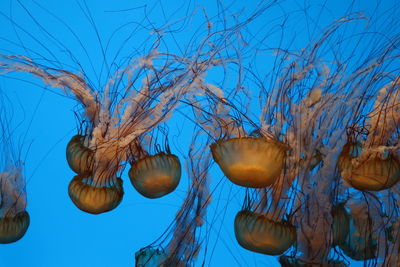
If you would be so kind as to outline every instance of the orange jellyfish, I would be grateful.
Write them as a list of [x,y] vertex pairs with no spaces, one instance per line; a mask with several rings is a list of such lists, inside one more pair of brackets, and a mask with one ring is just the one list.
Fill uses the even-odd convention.
[[398,160],[394,155],[390,154],[383,158],[373,155],[366,159],[360,159],[361,162],[355,164],[354,161],[360,157],[362,148],[360,143],[355,143],[351,144],[347,144],[344,146],[338,161],[338,166],[343,178],[347,184],[359,190],[376,191],[384,190],[390,188],[400,180],[400,164]]
[[5,244],[15,242],[22,238],[25,234],[30,224],[30,218],[28,213],[26,210],[26,201],[25,182],[23,176],[18,169],[13,169],[0,173],[0,196],[1,200],[0,207],[0,243]]
[[181,175],[181,165],[178,157],[172,154],[167,154],[162,152],[155,155],[145,157],[133,163],[129,173],[130,180],[135,189],[144,196],[148,198],[158,198],[168,194],[175,190],[179,183]]
[[13,139],[11,135],[11,130],[10,126],[12,121],[7,118],[7,112],[5,102],[1,94],[0,117],[0,126],[2,131],[0,134],[0,147],[1,151],[0,158],[0,244],[5,244],[15,242],[22,238],[25,234],[30,224],[30,217],[26,209],[27,204],[26,183],[25,178],[22,172],[22,161],[14,156],[18,154],[14,152]]
[[280,222],[276,222],[268,218],[264,215],[246,210],[242,210],[236,215],[234,225],[235,235],[238,242],[242,247],[248,250],[269,255],[280,255],[290,248],[296,240],[296,228],[288,223]]
[[211,155],[207,146],[198,146],[196,142],[199,138],[199,132],[194,134],[193,141],[189,151],[185,166],[191,181],[189,190],[187,191],[186,196],[176,214],[175,219],[165,232],[159,239],[161,242],[155,245],[148,246],[140,250],[135,254],[136,266],[144,266],[148,267],[155,266],[194,266],[195,260],[198,256],[203,242],[202,230],[200,229],[204,224],[206,215],[206,211],[210,201],[211,196],[208,187],[208,179],[211,162]]
[[70,167],[78,174],[73,178],[68,187],[68,192],[71,200],[80,210],[93,214],[98,214],[109,211],[117,207],[122,200],[123,192],[122,180],[118,177],[116,175],[118,167],[110,162],[100,162],[98,169],[102,168],[102,172],[97,175],[95,180],[93,177],[94,169],[94,160],[95,150],[88,148],[88,135],[75,135],[67,145],[67,160]]
[[277,141],[274,141],[263,138],[242,137],[219,141],[211,145],[211,149],[213,157],[227,178],[235,184],[246,187],[255,188],[262,188],[272,185],[280,175],[283,169],[287,149],[285,145]]

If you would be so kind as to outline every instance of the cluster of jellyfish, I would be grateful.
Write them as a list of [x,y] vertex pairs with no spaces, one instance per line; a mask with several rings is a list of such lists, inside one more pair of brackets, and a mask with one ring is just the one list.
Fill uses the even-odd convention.
[[[208,184],[210,166],[215,162],[229,181],[246,191],[243,204],[232,223],[236,239],[240,246],[255,253],[278,256],[282,266],[348,266],[348,258],[373,265],[394,266],[400,262],[400,235],[398,201],[400,194],[400,89],[400,80],[395,66],[398,55],[399,35],[383,41],[376,37],[373,48],[356,58],[351,47],[346,47],[350,56],[342,52],[346,38],[341,36],[339,45],[333,47],[332,42],[338,43],[338,29],[359,20],[357,16],[347,16],[333,23],[317,40],[295,53],[284,50],[276,52],[277,61],[272,72],[276,75],[269,84],[260,84],[258,119],[253,117],[246,106],[235,105],[237,99],[250,93],[240,86],[230,91],[207,82],[204,74],[213,68],[224,66],[231,58],[222,58],[227,41],[234,42],[240,27],[227,29],[219,34],[209,34],[192,56],[181,57],[163,53],[156,44],[147,55],[134,60],[112,77],[102,90],[97,91],[82,77],[69,71],[45,66],[28,57],[19,55],[0,55],[0,69],[2,73],[25,72],[37,76],[47,85],[60,89],[66,94],[72,94],[82,107],[79,130],[66,147],[66,160],[75,174],[67,189],[71,200],[80,210],[92,214],[99,214],[113,210],[121,203],[124,193],[121,175],[128,164],[130,183],[142,195],[150,199],[159,198],[174,192],[181,179],[182,165],[178,157],[172,153],[167,141],[162,147],[152,133],[169,120],[178,105],[187,105],[191,108],[196,129],[185,165],[190,181],[190,187],[173,224],[159,243],[154,243],[138,251],[135,256],[136,266],[193,266],[201,247],[197,229],[205,225],[206,209],[212,199]],[[0,179],[0,243],[15,242],[22,238],[29,226],[29,216],[26,210],[26,193],[24,180],[18,160],[12,157],[10,132],[5,127],[1,134],[2,156]],[[1,126],[6,126],[8,122],[1,117]],[[353,37],[362,42],[364,36]]]

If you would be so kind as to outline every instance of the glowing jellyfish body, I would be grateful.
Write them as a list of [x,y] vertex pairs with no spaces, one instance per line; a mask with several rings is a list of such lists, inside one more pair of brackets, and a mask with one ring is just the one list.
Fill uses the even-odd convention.
[[343,179],[351,186],[359,190],[378,191],[390,188],[400,180],[400,163],[393,155],[389,155],[384,159],[376,157],[371,157],[362,162],[356,167],[353,166],[352,160],[360,155],[361,151],[361,147],[360,144],[346,144],[339,158],[338,166],[341,172]]
[[25,210],[26,206],[26,197],[24,177],[17,169],[6,172],[0,173],[0,195],[1,199],[0,204],[0,244],[4,244],[16,242],[24,236],[30,224],[30,218],[28,212]]
[[231,180],[233,183],[241,186],[253,188],[262,188],[272,185],[280,175],[284,166],[284,163],[286,155],[286,148],[283,144],[265,139],[266,138],[252,138],[246,137],[244,138],[235,138],[224,141],[219,141],[211,145],[211,149],[213,157],[227,178]]
[[72,170],[76,173],[80,175],[90,173],[92,172],[93,164],[93,151],[88,148],[88,147],[84,145],[85,140],[85,136],[79,135],[75,135],[70,141],[67,146],[66,153],[67,162]]
[[263,215],[245,210],[243,210],[236,215],[234,225],[235,235],[238,242],[243,248],[256,252],[269,255],[279,255],[283,253],[293,245],[296,240],[296,231],[295,227],[278,222],[272,221]]
[[175,190],[179,183],[181,175],[181,165],[177,156],[170,154],[160,153],[153,156],[148,156],[134,163],[129,172],[129,176],[132,184],[139,193],[148,198],[158,198],[170,193]]
[[83,211],[93,214],[98,214],[106,212],[111,210],[118,206],[122,199],[124,193],[122,184],[124,184],[120,178],[114,178],[111,183],[103,185],[97,185],[90,177],[82,176],[78,175],[73,178],[68,187],[68,191],[70,198],[77,207]]

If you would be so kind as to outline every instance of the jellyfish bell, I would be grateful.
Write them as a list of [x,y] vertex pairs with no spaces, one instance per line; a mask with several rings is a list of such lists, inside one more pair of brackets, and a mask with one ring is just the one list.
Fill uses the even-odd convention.
[[135,266],[138,267],[149,267],[162,266],[166,266],[162,263],[167,259],[167,254],[161,250],[150,247],[147,247],[140,250],[135,253]]
[[372,259],[376,257],[377,247],[377,241],[373,237],[372,232],[367,230],[365,233],[362,229],[357,229],[355,225],[352,222],[350,225],[350,231],[344,242],[338,246],[342,249],[342,250],[347,256],[354,260],[365,260]]
[[84,175],[76,175],[70,183],[68,187],[68,191],[70,198],[75,205],[80,209],[88,213],[94,214],[98,214],[110,211],[117,207],[122,200],[124,192],[123,191],[123,183],[120,178],[116,177],[110,180],[108,184],[101,184],[97,185],[92,178]]
[[24,212],[20,212],[14,216],[10,217],[5,217],[0,218],[0,244],[6,244],[15,242],[21,239],[25,234],[28,228],[30,223],[30,219],[29,214],[27,211],[22,211]]
[[339,204],[339,205],[333,207],[332,212],[332,245],[335,246],[344,243],[345,239],[349,232],[350,217],[347,213],[343,204]]
[[262,137],[258,138],[243,137],[241,138],[234,138],[226,140],[221,140],[211,145],[211,149],[213,157],[227,178],[235,184],[246,187],[255,188],[262,188],[272,185],[280,175],[283,169],[287,149],[285,145],[276,141],[272,141]]
[[264,215],[249,211],[250,210],[242,210],[235,216],[234,229],[236,238],[238,242],[243,248],[256,252],[269,255],[279,255],[283,253],[295,243],[296,239],[296,228],[288,224],[271,220]]
[[26,206],[26,193],[24,189],[24,181],[21,173],[17,170],[0,173],[0,197],[1,201],[0,206],[0,244],[6,244],[15,242],[21,239],[25,235],[30,223],[30,218],[28,212],[25,210]]
[[353,159],[354,159],[360,156],[362,147],[359,143],[351,143],[345,145],[339,157],[338,166],[343,178],[347,184],[359,190],[374,191],[381,191],[390,188],[400,180],[400,164],[398,160],[394,155],[390,154],[383,158],[372,156],[362,162],[357,166],[353,166]]
[[365,260],[372,259],[376,257],[377,249],[377,242],[376,235],[371,228],[372,228],[370,218],[365,216],[365,210],[359,210],[363,213],[358,213],[354,212],[349,218],[349,230],[347,235],[344,240],[339,246],[344,253],[346,255],[352,259],[357,260]]
[[69,142],[66,149],[66,156],[68,164],[73,171],[79,175],[91,173],[93,168],[93,151],[84,143],[87,142],[87,138],[82,135],[74,135]]
[[178,157],[172,154],[160,153],[152,156],[147,156],[133,163],[129,173],[130,180],[135,189],[144,196],[148,198],[158,198],[168,194],[175,190],[179,183],[181,175],[181,165]]

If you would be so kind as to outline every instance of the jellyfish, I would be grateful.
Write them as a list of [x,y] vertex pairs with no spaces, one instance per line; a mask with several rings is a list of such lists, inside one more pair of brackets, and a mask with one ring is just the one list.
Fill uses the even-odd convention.
[[286,154],[286,149],[285,145],[279,142],[262,138],[257,138],[243,137],[225,140],[221,140],[211,145],[214,160],[216,161],[223,171],[227,178],[231,180],[235,184],[246,187],[253,188],[261,188],[269,186],[275,182],[282,172]]
[[177,156],[172,154],[159,153],[159,154],[148,156],[134,163],[129,171],[129,176],[132,184],[139,193],[148,198],[158,198],[170,193],[175,190],[179,183],[181,174],[181,167],[180,162]]
[[350,219],[349,215],[348,215],[343,203],[340,203],[332,208],[332,214],[331,212],[332,218],[332,246],[339,245],[344,243],[347,236],[348,236],[350,225]]
[[398,141],[398,127],[400,119],[400,113],[396,104],[400,99],[397,88],[397,77],[380,89],[376,96],[374,106],[374,110],[369,113],[365,122],[369,129],[368,133],[357,140],[353,140],[344,146],[338,164],[341,173],[344,180],[348,185],[360,190],[379,191],[393,187],[400,179],[400,161],[397,154],[399,144]]
[[[228,34],[238,36],[249,49],[238,48],[229,38],[206,38],[200,46],[193,45],[196,50],[208,46],[217,48],[201,53],[186,52],[179,56],[158,48],[149,55],[129,62],[129,67],[118,72],[104,86],[94,89],[86,74],[76,74],[42,65],[42,61],[21,57],[1,57],[1,68],[32,73],[42,78],[45,83],[72,93],[84,112],[78,114],[81,125],[67,146],[66,157],[71,170],[77,174],[70,183],[70,196],[76,206],[87,212],[96,214],[112,210],[121,202],[123,193],[121,176],[127,163],[132,163],[131,181],[141,194],[150,197],[158,197],[168,194],[176,188],[181,172],[176,156],[165,150],[140,154],[141,139],[161,123],[168,121],[173,112],[186,112],[177,109],[177,103],[188,103],[195,113],[210,108],[210,114],[195,121],[211,139],[201,144],[204,148],[191,164],[189,193],[161,246],[152,244],[137,252],[135,256],[137,265],[165,265],[169,266],[192,265],[198,256],[200,245],[207,247],[207,239],[200,240],[198,231],[203,222],[207,196],[208,177],[204,183],[197,178],[208,172],[211,162],[208,149],[210,142],[212,155],[225,176],[240,187],[237,192],[246,193],[245,205],[230,226],[237,229],[236,240],[248,250],[258,253],[282,255],[279,259],[283,266],[343,266],[345,255],[352,255],[364,245],[353,246],[355,242],[365,245],[363,251],[374,250],[374,258],[386,261],[389,257],[381,251],[386,248],[394,255],[398,252],[398,219],[396,205],[399,193],[396,172],[398,164],[398,118],[398,100],[396,83],[386,91],[382,91],[373,112],[366,112],[372,106],[371,98],[378,94],[376,88],[385,77],[394,76],[385,66],[397,57],[391,49],[398,46],[398,41],[389,37],[391,31],[379,36],[387,46],[374,39],[370,49],[358,44],[363,41],[350,25],[361,18],[353,15],[336,20],[320,39],[299,50],[293,50],[284,45],[275,51],[276,60],[272,71],[267,70],[264,77],[258,77],[257,64],[241,65],[248,58],[255,58],[274,47],[263,43],[270,36],[246,35],[234,30]],[[364,194],[382,200],[382,211],[388,218],[382,220],[395,230],[387,230],[387,239],[368,238],[363,241],[353,240],[366,228],[360,228],[357,215],[350,217],[341,205],[354,194]],[[370,133],[358,139],[362,145],[362,155],[350,159],[349,176],[338,161],[342,161],[340,151],[350,139],[346,135],[350,125],[364,124]],[[219,84],[221,89],[205,82],[205,74],[213,64],[223,66],[225,71],[230,60],[239,66],[237,84],[231,87],[231,76]],[[385,177],[373,189],[350,179],[352,173],[369,178],[368,163],[374,153],[374,177]],[[249,100],[252,92],[259,93],[260,107],[254,107],[254,99]],[[252,225],[273,229],[267,233],[254,231]],[[262,233],[264,242],[273,240],[272,244],[255,245]],[[170,28],[154,29],[155,34],[165,35]],[[397,265],[397,255],[392,257],[387,266]],[[208,97],[201,107],[198,101],[205,93]],[[375,222],[380,214],[371,213],[367,215]],[[213,22],[208,21],[206,30],[210,34]],[[256,40],[256,47],[250,46],[247,39]],[[344,35],[335,34],[341,26],[345,31]],[[347,43],[348,38],[356,41],[355,47]],[[231,53],[227,62],[220,58]],[[321,32],[317,22],[314,31]],[[261,134],[252,135],[254,129]],[[309,37],[314,32],[310,26]],[[332,253],[339,258],[331,259]],[[223,176],[220,182],[228,181]],[[164,43],[161,37],[157,42]],[[152,178],[158,181],[147,182]]]
[[[165,240],[158,244],[153,244],[142,249],[135,253],[136,266],[192,266],[200,251],[202,242],[201,236],[198,229],[203,226],[205,218],[207,207],[210,203],[211,199],[210,193],[208,188],[209,170],[211,163],[211,156],[208,150],[208,145],[211,140],[206,140],[206,145],[199,148],[198,144],[205,141],[199,137],[199,131],[193,135],[192,142],[186,162],[186,167],[190,180],[190,186],[182,205],[177,212],[173,223],[160,239]],[[168,240],[166,244],[163,243]]]
[[26,210],[27,201],[26,200],[25,183],[24,178],[19,169],[7,169],[0,173],[0,194],[1,198],[0,211],[0,244],[12,243],[18,241],[25,235],[30,223],[30,218],[29,214]]
[[350,230],[352,234],[348,236],[347,240],[343,244],[339,245],[343,252],[349,257],[355,260],[367,260],[375,258],[377,247],[376,240],[374,240],[369,231],[365,232],[365,229],[358,229],[354,224],[353,219],[350,224],[351,226]]
[[[210,137],[216,140],[210,147],[213,158],[228,179],[234,183],[250,190],[259,190],[267,194],[265,190],[269,189],[269,196],[273,195],[272,191],[276,191],[272,189],[277,184],[283,174],[284,165],[287,151],[287,145],[281,142],[271,134],[246,134],[246,130],[236,118],[232,115],[234,112],[241,113],[241,111],[224,98],[224,93],[213,86],[207,85],[214,90],[208,91],[206,95],[208,104],[212,105],[201,106],[199,98],[193,99],[191,103],[196,109],[196,119],[202,126]],[[238,244],[247,250],[268,255],[280,255],[290,248],[296,242],[296,228],[287,220],[283,219],[285,210],[279,208],[275,210],[273,201],[269,201],[267,205],[256,203],[253,197],[246,190],[245,200],[241,211],[237,213],[233,223],[234,233]]]
[[264,215],[251,212],[247,210],[244,210],[239,212],[236,216],[234,224],[236,239],[241,246],[252,251],[269,255],[281,255],[295,243],[296,239],[296,228],[290,224],[286,224],[283,222],[277,222],[270,219]]
[[342,176],[346,183],[355,188],[361,190],[378,191],[390,188],[400,180],[400,162],[392,153],[383,158],[382,157],[372,156],[367,159],[355,164],[352,162],[357,160],[362,152],[361,143],[357,144],[346,144],[343,149],[339,159],[338,166],[341,172]]
[[[159,128],[165,139],[164,147],[162,150],[160,145],[154,145],[157,139],[152,137],[160,135],[152,131],[152,134],[146,135],[141,144],[137,143],[131,150],[137,152],[130,156],[131,167],[128,173],[131,183],[138,192],[145,197],[153,199],[162,197],[174,191],[180,182],[181,176],[181,166],[179,158],[175,155],[171,153],[170,147],[168,142],[167,129]],[[147,151],[150,151],[152,146],[155,146],[154,155]]]
[[24,236],[30,224],[30,218],[29,214],[26,210],[27,204],[27,197],[25,177],[23,173],[23,164],[19,157],[21,155],[14,150],[16,149],[13,137],[14,130],[12,127],[12,121],[8,116],[7,103],[2,91],[0,91],[1,96],[0,117],[0,124],[1,128],[0,139],[0,146],[1,150],[0,159],[0,244],[6,244],[16,242]]

